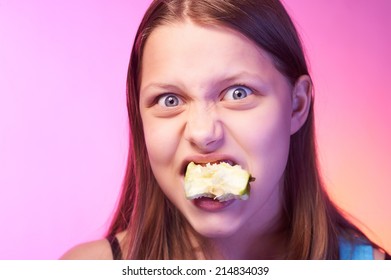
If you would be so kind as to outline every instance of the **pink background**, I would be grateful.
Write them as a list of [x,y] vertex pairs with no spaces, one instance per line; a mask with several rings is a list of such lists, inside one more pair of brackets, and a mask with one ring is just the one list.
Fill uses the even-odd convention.
[[[125,83],[128,60],[135,29],[150,1],[102,1],[0,0],[0,259],[56,259],[74,244],[101,237],[106,230],[116,202],[125,167],[127,148],[127,123],[125,97]],[[391,1],[385,0],[368,1],[346,0],[285,0],[286,5],[297,23],[306,47],[315,84],[317,121],[321,161],[329,192],[339,205],[354,215],[362,224],[364,231],[391,252],[391,145],[391,88],[390,83],[391,51]]]

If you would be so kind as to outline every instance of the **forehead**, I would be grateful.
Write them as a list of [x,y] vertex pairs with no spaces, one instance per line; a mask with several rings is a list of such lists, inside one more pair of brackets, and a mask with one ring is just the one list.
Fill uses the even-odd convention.
[[193,81],[207,80],[207,78],[222,74],[233,75],[237,72],[255,72],[264,76],[277,75],[283,76],[274,66],[273,61],[269,55],[252,41],[237,31],[221,26],[202,26],[189,21],[172,24],[168,24],[160,26],[153,30],[146,42],[142,60],[141,83],[141,87],[157,77],[165,79],[180,75],[190,75]]

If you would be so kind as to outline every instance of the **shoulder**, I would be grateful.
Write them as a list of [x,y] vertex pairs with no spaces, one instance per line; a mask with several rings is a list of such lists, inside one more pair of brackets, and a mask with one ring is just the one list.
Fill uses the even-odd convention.
[[373,251],[373,256],[375,260],[383,260],[387,259],[387,255],[385,251],[378,249],[375,248]]
[[[63,255],[60,259],[65,260],[113,260],[113,255],[111,247],[107,239],[98,240],[80,244],[72,248]],[[125,235],[125,233],[123,232],[116,235],[117,239],[121,242]]]
[[80,244],[72,248],[59,259],[66,260],[108,260],[113,259],[111,249],[109,243],[106,239],[98,240]]

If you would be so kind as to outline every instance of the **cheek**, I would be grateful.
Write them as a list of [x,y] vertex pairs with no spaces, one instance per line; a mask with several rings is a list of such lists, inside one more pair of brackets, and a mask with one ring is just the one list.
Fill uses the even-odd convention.
[[289,110],[285,110],[287,106],[271,106],[269,110],[261,110],[251,115],[247,118],[248,122],[241,121],[242,125],[237,125],[237,140],[245,151],[249,158],[249,168],[254,176],[265,177],[275,177],[273,181],[278,180],[285,168],[289,151],[290,133],[290,115]]
[[177,149],[177,146],[180,139],[179,134],[179,126],[178,122],[172,120],[152,118],[143,118],[143,126],[147,150],[152,167],[157,166],[166,165],[170,163]]
[[152,171],[162,191],[163,191],[170,201],[174,203],[178,201],[178,197],[185,197],[183,189],[181,186],[181,182],[177,180],[177,176],[173,176],[178,172],[175,169],[177,165],[176,156],[178,150],[178,146],[180,142],[181,124],[179,120],[174,120],[151,118],[146,118],[143,120],[144,132],[146,142],[146,146]]
[[250,137],[249,138],[249,144],[252,148],[254,153],[260,156],[265,155],[272,154],[276,153],[276,158],[278,154],[285,154],[288,146],[289,146],[290,132],[290,127],[288,122],[284,121],[284,118],[280,118],[272,119],[272,116],[264,120],[259,121],[258,125],[254,127],[252,131],[249,132]]

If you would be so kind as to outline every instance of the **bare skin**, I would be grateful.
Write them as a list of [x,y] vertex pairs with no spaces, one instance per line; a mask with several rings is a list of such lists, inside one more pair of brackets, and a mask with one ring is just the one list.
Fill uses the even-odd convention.
[[[217,259],[279,259],[284,253],[286,236],[279,234],[281,225],[275,222],[279,216],[281,203],[279,193],[290,135],[297,131],[305,119],[309,97],[308,91],[309,79],[303,76],[293,89],[275,68],[267,55],[240,36],[228,30],[203,28],[190,24],[184,24],[157,28],[151,35],[145,49],[145,53],[140,105],[149,153],[154,156],[150,159],[156,177],[164,192],[184,215],[195,230],[212,241]],[[253,185],[252,198],[247,202],[236,202],[218,211],[211,211],[198,207],[184,198],[182,187],[182,164],[189,159],[201,162],[224,159],[228,157],[232,158],[254,174],[257,179]],[[87,259],[106,260],[114,258],[107,240],[103,239],[76,246],[64,255],[61,259]],[[125,231],[116,235],[124,252]],[[385,253],[374,249],[374,259],[384,259]],[[232,95],[238,89],[242,98],[233,100]],[[220,73],[230,70],[228,74],[222,77]],[[268,166],[271,172],[264,172]],[[262,134],[262,142],[258,139]],[[205,258],[199,254],[199,259]]]
[[[60,258],[63,260],[112,260],[113,257],[109,242],[105,239],[98,240],[89,242],[78,245],[71,249],[67,252]],[[126,232],[122,232],[116,235],[120,245],[123,240],[125,236]],[[124,246],[121,246],[122,251]]]
[[[112,252],[109,244],[106,239],[98,240],[81,244],[74,247],[64,254],[60,259],[63,260],[112,260],[113,258]],[[385,253],[375,248],[373,255],[375,260],[385,260]],[[121,244],[125,237],[126,232],[122,232],[116,235],[116,236],[120,243]],[[198,259],[204,259],[201,254]],[[123,245],[121,245],[121,249],[124,250]]]

